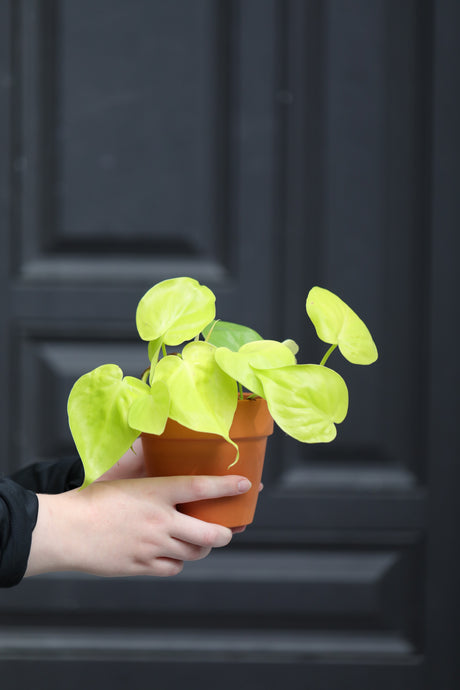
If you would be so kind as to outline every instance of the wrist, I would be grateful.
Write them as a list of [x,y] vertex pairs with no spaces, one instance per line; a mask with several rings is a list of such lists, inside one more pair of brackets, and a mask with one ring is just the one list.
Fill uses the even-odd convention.
[[74,490],[61,494],[52,495],[44,494],[37,494],[39,506],[36,525],[32,533],[31,547],[25,577],[44,573],[79,569],[77,544],[80,527],[82,502],[77,500],[78,490]]

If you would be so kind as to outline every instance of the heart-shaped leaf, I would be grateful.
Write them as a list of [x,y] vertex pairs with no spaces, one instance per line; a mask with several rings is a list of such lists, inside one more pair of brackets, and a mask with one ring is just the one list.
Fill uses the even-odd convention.
[[298,365],[256,372],[262,383],[269,410],[277,424],[288,434],[299,441],[310,443],[328,442],[334,439],[337,434],[335,424],[343,421],[348,411],[348,391],[345,383],[341,376],[331,369],[318,365]]
[[256,370],[269,369],[293,365],[297,363],[294,354],[286,345],[277,341],[267,340],[262,340],[244,344],[238,352],[233,352],[226,348],[217,348],[215,355],[216,361],[220,368],[235,380],[240,382],[243,386],[257,395],[264,398],[264,391]]
[[142,339],[148,341],[157,341],[154,349],[159,350],[158,342],[168,345],[178,345],[197,336],[201,331],[215,316],[215,296],[210,289],[191,278],[180,277],[163,281],[155,285],[143,296],[138,305],[136,315],[136,323],[139,334]]
[[149,386],[134,377],[123,377],[123,372],[116,364],[105,364],[79,378],[73,386],[68,401],[68,412],[70,429],[78,452],[82,460],[85,472],[84,486],[88,485],[104,473],[127,451],[139,434],[137,430],[130,427],[128,423],[128,411],[135,400],[149,392]]
[[231,350],[236,352],[245,344],[253,341],[262,340],[261,336],[255,331],[248,327],[230,322],[218,320],[213,322],[203,329],[202,334],[206,341],[218,347],[226,347]]
[[155,370],[155,381],[161,381],[167,384],[171,400],[169,416],[182,425],[197,431],[219,434],[234,445],[229,436],[229,430],[232,423],[237,404],[237,383],[221,370],[215,360],[215,347],[203,341],[190,342],[183,348],[182,356],[168,355],[160,360]]
[[152,384],[150,393],[137,398],[133,403],[128,414],[128,422],[131,427],[145,433],[152,434],[161,435],[164,431],[169,414],[170,402],[169,392],[167,386],[161,381],[156,381]]
[[318,337],[323,341],[332,345],[338,345],[343,356],[352,363],[366,365],[376,361],[378,356],[377,349],[368,328],[352,309],[345,304],[340,298],[333,293],[323,288],[313,286],[308,295],[306,305],[307,312],[315,327]]

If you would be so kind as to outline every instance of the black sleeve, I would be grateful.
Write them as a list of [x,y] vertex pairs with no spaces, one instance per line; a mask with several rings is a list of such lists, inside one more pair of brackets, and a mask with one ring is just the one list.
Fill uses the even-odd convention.
[[10,478],[25,488],[37,493],[58,494],[79,487],[83,483],[84,477],[83,467],[80,459],[74,457],[70,457],[54,462],[41,462],[30,465],[14,473]]
[[32,533],[36,523],[38,512],[38,501],[36,493],[56,494],[78,487],[83,481],[83,468],[80,459],[68,458],[58,462],[36,463],[18,471],[8,478],[0,479],[0,587],[10,587],[19,583],[24,576],[30,551]]
[[10,478],[0,479],[0,587],[10,587],[18,584],[23,577],[26,569],[31,543],[32,532],[35,526],[38,512],[38,500],[35,493],[22,487]]

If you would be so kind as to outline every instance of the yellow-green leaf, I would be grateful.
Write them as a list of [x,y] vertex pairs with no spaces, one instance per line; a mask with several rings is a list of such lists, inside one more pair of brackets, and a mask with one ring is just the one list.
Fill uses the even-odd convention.
[[154,352],[158,350],[161,343],[168,345],[178,345],[197,336],[201,331],[215,316],[215,296],[208,287],[200,285],[197,280],[185,277],[180,277],[159,282],[155,285],[143,296],[138,305],[136,315],[136,323],[140,337],[147,341],[155,341]]
[[217,348],[215,357],[220,368],[250,391],[264,398],[264,391],[256,370],[269,369],[296,364],[295,356],[290,348],[284,344],[277,341],[267,340],[261,340],[248,343],[242,346],[238,352],[233,352],[226,348]]
[[129,409],[135,400],[149,392],[149,386],[134,377],[123,377],[123,371],[115,364],[105,364],[79,378],[74,385],[68,398],[68,411],[69,423],[73,438],[85,470],[84,486],[88,485],[109,469],[127,451],[139,434],[137,430],[130,428],[128,421]]
[[377,349],[368,328],[350,307],[332,292],[320,287],[313,287],[309,292],[306,303],[307,312],[315,327],[318,337],[323,341],[332,345],[338,345],[343,356],[352,363],[364,365],[373,363],[378,357]]
[[170,398],[168,389],[165,383],[161,381],[155,381],[152,385],[150,393],[137,398],[133,403],[129,411],[128,418],[128,422],[131,427],[145,433],[152,434],[161,435],[164,431],[169,414],[170,404]]
[[160,360],[155,371],[155,381],[163,381],[168,387],[171,400],[169,416],[182,425],[197,431],[219,434],[230,442],[229,431],[237,405],[237,384],[233,379],[222,371],[215,361],[215,347],[203,341],[187,343],[183,350],[182,356],[168,355]]
[[341,376],[331,369],[318,365],[295,365],[267,371],[257,370],[257,374],[262,382],[269,410],[277,424],[288,434],[299,441],[309,443],[330,442],[337,434],[335,424],[343,421],[348,411],[348,391],[345,383]]

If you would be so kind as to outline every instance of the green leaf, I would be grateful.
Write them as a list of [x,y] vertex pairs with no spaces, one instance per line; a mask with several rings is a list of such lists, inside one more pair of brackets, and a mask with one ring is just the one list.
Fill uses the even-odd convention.
[[286,339],[288,340],[284,340],[282,344],[289,348],[294,355],[296,356],[299,351],[299,347],[297,343],[293,340],[291,339]]
[[155,381],[151,387],[150,394],[143,395],[134,401],[128,413],[128,422],[131,427],[145,433],[161,435],[164,431],[169,414],[170,404],[169,392],[167,386],[161,381]]
[[299,441],[308,443],[331,442],[337,435],[335,424],[342,422],[348,411],[348,391],[345,383],[341,376],[331,369],[318,365],[295,365],[267,371],[257,370],[257,374],[262,382],[269,410],[277,424],[288,434]]
[[202,332],[202,334],[206,341],[218,347],[226,347],[232,351],[236,352],[245,344],[253,341],[262,340],[262,338],[257,332],[250,328],[242,325],[224,321],[218,320],[209,324]]
[[216,362],[222,370],[249,390],[264,398],[264,391],[255,369],[270,369],[296,364],[296,359],[291,350],[285,345],[277,341],[267,340],[261,340],[248,343],[242,346],[238,352],[233,352],[227,348],[217,348],[215,355]]
[[178,345],[197,336],[201,331],[215,316],[215,297],[211,290],[194,279],[185,277],[181,277],[163,281],[155,285],[143,296],[138,305],[136,315],[136,323],[139,334],[142,339],[148,341],[157,341],[153,349],[159,349],[158,342],[168,345]]
[[169,416],[182,425],[197,431],[219,434],[236,447],[229,437],[229,430],[232,423],[237,404],[237,383],[219,368],[215,360],[215,347],[202,341],[190,342],[183,348],[182,357],[168,355],[160,360],[155,371],[155,381],[162,381],[167,384],[171,400]]
[[78,452],[82,460],[85,472],[84,486],[88,485],[104,473],[127,451],[139,434],[137,430],[131,428],[128,423],[128,410],[135,400],[149,392],[149,386],[137,379],[129,376],[124,378],[122,370],[115,364],[105,364],[79,378],[73,386],[68,401],[68,413],[70,429]]
[[368,328],[360,318],[335,294],[323,288],[313,287],[309,292],[306,303],[307,312],[315,327],[318,336],[323,342],[338,346],[343,356],[352,363],[365,365],[373,363],[378,357],[377,349]]

